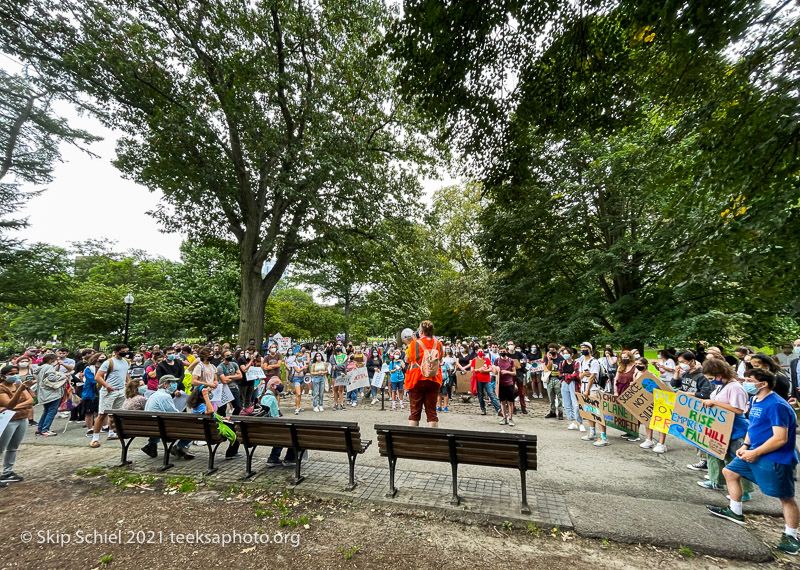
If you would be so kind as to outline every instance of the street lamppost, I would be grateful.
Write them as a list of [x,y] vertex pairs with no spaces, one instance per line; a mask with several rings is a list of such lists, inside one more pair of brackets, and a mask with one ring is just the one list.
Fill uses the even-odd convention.
[[128,341],[129,331],[129,323],[131,306],[134,302],[134,298],[130,293],[125,296],[124,301],[127,307],[126,315],[126,319],[124,333],[124,342],[127,346]]

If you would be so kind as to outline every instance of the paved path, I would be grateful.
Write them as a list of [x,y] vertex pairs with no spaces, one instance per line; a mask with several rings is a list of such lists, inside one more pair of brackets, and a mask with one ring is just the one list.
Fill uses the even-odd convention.
[[[454,403],[449,414],[440,414],[440,427],[486,431],[532,433],[538,435],[538,471],[528,473],[529,502],[533,511],[529,519],[545,525],[573,526],[579,534],[634,543],[645,542],[667,546],[685,545],[698,552],[756,561],[770,558],[770,551],[743,528],[707,515],[704,504],[726,505],[724,493],[706,490],[697,485],[705,473],[687,470],[686,465],[698,460],[694,448],[668,437],[669,452],[660,456],[621,439],[615,430],[610,430],[611,447],[597,448],[580,440],[581,432],[566,430],[567,422],[543,418],[550,406],[545,399],[528,403],[530,414],[515,416],[516,427],[500,426],[496,414],[481,415],[475,397],[471,403]],[[459,487],[465,499],[461,507],[450,506],[450,464],[405,460],[398,461],[398,497],[393,500],[383,497],[388,487],[388,468],[375,443],[357,462],[356,473],[360,484],[352,494],[341,491],[347,478],[346,459],[343,454],[314,452],[297,492],[351,496],[355,500],[385,502],[463,517],[478,516],[506,520],[525,520],[519,513],[519,474],[515,470],[465,465],[459,467]],[[301,412],[301,419],[344,419],[360,423],[363,438],[378,442],[373,426],[379,423],[406,424],[408,409],[393,411],[362,403],[345,411]],[[83,426],[69,423],[66,433],[53,438],[34,437],[32,429],[24,441],[46,445],[87,445],[87,466],[94,465]],[[745,514],[780,515],[779,503],[756,492],[752,501],[745,504]],[[233,481],[244,471],[243,460],[220,461],[220,471],[212,477]],[[205,451],[198,451],[198,460],[181,463],[169,472],[201,473],[205,468]],[[157,462],[144,456],[134,441],[131,454],[135,469],[154,469]],[[284,486],[283,475],[269,470],[255,478],[257,485],[270,481]],[[281,408],[285,416],[293,415],[293,404],[286,397]],[[56,419],[54,429],[60,432],[65,426],[65,419]],[[103,447],[120,444],[103,440]],[[265,460],[264,451],[258,451],[256,457]]]

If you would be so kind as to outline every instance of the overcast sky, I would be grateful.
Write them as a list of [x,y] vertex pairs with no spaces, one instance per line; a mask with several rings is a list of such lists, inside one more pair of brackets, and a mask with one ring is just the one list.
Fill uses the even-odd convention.
[[[112,165],[117,137],[114,131],[106,129],[96,120],[87,116],[80,116],[68,104],[56,107],[57,112],[69,120],[72,127],[80,128],[105,139],[89,147],[97,159],[69,145],[61,145],[63,162],[57,165],[53,174],[54,179],[39,196],[33,197],[18,215],[28,218],[29,226],[15,235],[29,242],[44,242],[65,247],[69,242],[105,238],[117,242],[115,250],[141,249],[155,255],[178,261],[182,235],[161,233],[157,221],[145,213],[155,207],[161,196],[161,192],[150,192],[144,187],[122,178],[118,170]],[[454,179],[447,177],[442,180],[425,180],[423,184],[428,197],[437,189],[455,183]]]

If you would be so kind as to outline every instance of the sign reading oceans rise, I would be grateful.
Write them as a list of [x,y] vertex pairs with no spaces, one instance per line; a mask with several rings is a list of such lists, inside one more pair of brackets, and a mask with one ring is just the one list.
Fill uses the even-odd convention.
[[654,402],[654,390],[670,391],[668,387],[657,378],[647,372],[633,381],[626,390],[621,393],[617,400],[620,405],[624,406],[626,410],[643,424],[649,426],[653,414]]
[[576,396],[578,403],[579,414],[581,418],[602,425],[606,424],[601,407],[601,399],[593,396],[599,393],[595,391],[588,398],[581,393],[577,393]]
[[618,402],[618,397],[612,394],[600,391],[601,409],[606,426],[614,428],[635,436],[639,436],[639,420],[634,416],[624,407]]
[[729,445],[734,423],[734,413],[717,407],[705,407],[703,401],[688,393],[678,392],[675,396],[675,404],[673,409],[668,433],[673,436],[694,446],[720,459],[724,460]]
[[650,423],[650,428],[662,433],[669,433],[669,428],[671,424],[673,410],[675,403],[675,393],[670,391],[665,391],[656,389],[653,393],[654,395],[654,405],[653,414]]

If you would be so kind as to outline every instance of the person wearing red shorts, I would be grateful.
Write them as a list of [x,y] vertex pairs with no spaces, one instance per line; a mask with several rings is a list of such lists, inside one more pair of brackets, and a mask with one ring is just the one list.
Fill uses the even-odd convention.
[[438,428],[438,418],[436,410],[437,397],[440,392],[443,380],[440,367],[434,377],[423,377],[420,365],[426,350],[437,351],[439,359],[443,358],[443,344],[433,336],[434,324],[429,321],[422,321],[418,333],[419,339],[410,341],[407,347],[406,352],[408,366],[405,378],[405,388],[408,392],[410,401],[409,426],[418,426],[420,421],[423,407],[425,411],[428,427]]

